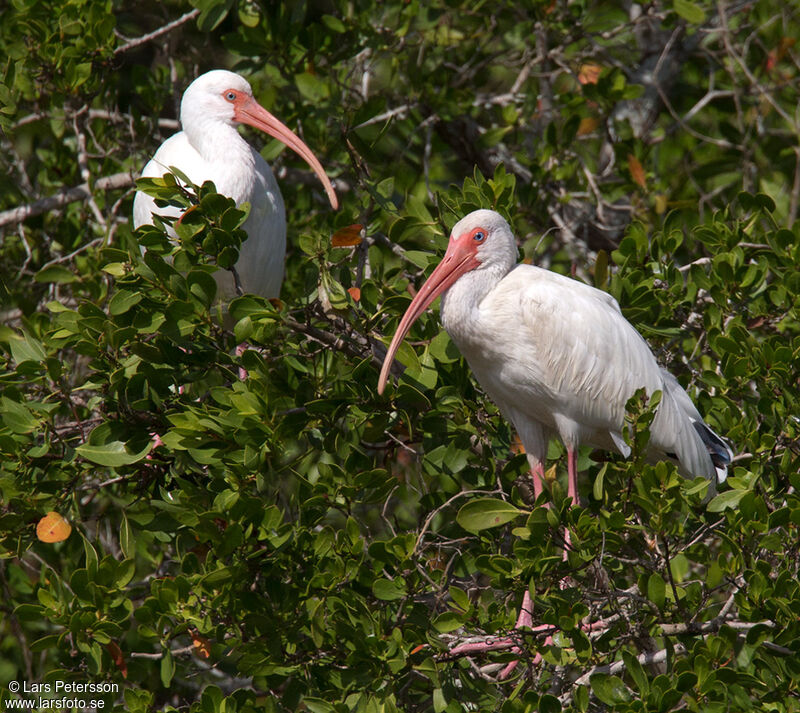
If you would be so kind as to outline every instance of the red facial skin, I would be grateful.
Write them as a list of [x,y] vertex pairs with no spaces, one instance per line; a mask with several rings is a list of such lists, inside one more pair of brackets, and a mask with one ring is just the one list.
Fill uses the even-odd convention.
[[322,166],[307,145],[285,125],[255,101],[253,97],[234,89],[228,89],[221,93],[223,98],[232,104],[234,109],[234,120],[254,127],[261,130],[277,139],[293,150],[305,160],[317,175],[324,187],[331,205],[334,210],[338,209],[338,200],[333,187]]

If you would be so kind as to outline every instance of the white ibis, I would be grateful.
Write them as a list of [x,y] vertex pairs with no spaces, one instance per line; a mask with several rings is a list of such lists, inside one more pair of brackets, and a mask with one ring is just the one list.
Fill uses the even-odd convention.
[[[626,401],[642,386],[650,394],[660,389],[662,397],[650,429],[649,456],[673,461],[685,476],[709,478],[712,488],[724,479],[733,454],[725,442],[707,426],[685,391],[671,374],[660,368],[646,341],[623,316],[614,297],[588,285],[535,266],[517,263],[517,244],[508,223],[495,211],[478,210],[464,217],[453,228],[445,256],[415,296],[404,315],[386,354],[377,389],[382,393],[397,349],[411,326],[436,297],[442,294],[441,317],[443,326],[466,359],[484,390],[516,429],[529,459],[537,497],[541,492],[547,443],[556,434],[566,446],[569,482],[568,493],[573,502],[577,501],[577,451],[581,443],[630,454],[623,436]],[[517,628],[530,625],[530,599],[526,591]],[[483,650],[498,648],[497,641]]]
[[[286,239],[286,219],[283,199],[273,173],[263,158],[238,133],[237,124],[248,124],[276,138],[299,154],[312,168],[324,186],[332,208],[337,210],[338,202],[332,185],[320,163],[305,143],[286,126],[256,102],[248,82],[238,74],[224,70],[212,70],[195,79],[183,93],[180,114],[182,130],[165,141],[142,172],[142,177],[159,177],[176,167],[197,185],[209,180],[213,181],[218,192],[232,198],[238,204],[250,202],[250,213],[243,227],[249,237],[242,245],[235,268],[242,290],[270,298],[278,296],[283,277]],[[177,208],[158,208],[152,198],[143,192],[136,192],[133,211],[135,227],[152,222],[152,215],[178,216]],[[228,300],[237,294],[232,272],[220,270],[215,274],[221,299]]]

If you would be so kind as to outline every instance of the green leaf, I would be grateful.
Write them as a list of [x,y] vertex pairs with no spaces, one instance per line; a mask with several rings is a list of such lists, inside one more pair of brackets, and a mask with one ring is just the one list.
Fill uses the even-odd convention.
[[603,464],[594,480],[593,487],[593,496],[597,501],[603,501],[604,482],[607,466],[607,464]]
[[329,89],[327,84],[321,80],[315,75],[307,72],[301,74],[295,75],[295,82],[298,89],[305,99],[311,102],[320,102],[326,100],[329,95]]
[[135,546],[136,544],[132,530],[126,514],[123,511],[122,516],[122,521],[120,531],[120,546],[124,555],[131,560],[135,555]]
[[135,561],[132,559],[126,559],[118,564],[115,585],[119,588],[125,588],[132,579],[135,573]]
[[550,694],[543,694],[540,698],[538,708],[538,713],[560,713],[562,709],[561,703],[557,697]]
[[234,3],[234,0],[194,0],[193,5],[201,11],[197,21],[197,25],[200,30],[204,32],[209,32],[213,30],[224,20]]
[[23,332],[23,334],[11,336],[8,340],[9,345],[13,359],[19,364],[28,361],[43,362],[46,357],[46,353],[40,341]]
[[82,538],[84,547],[85,559],[85,566],[90,580],[94,578],[97,573],[99,559],[96,551],[94,547],[84,535]]
[[13,610],[14,616],[21,620],[32,621],[41,621],[44,616],[45,608],[37,604],[21,604]]
[[40,638],[30,644],[30,652],[38,652],[45,651],[49,649],[56,648],[60,637],[57,633],[51,635],[47,635]]
[[463,626],[463,617],[455,612],[443,612],[434,619],[433,625],[436,630],[441,633],[447,633],[455,630]]
[[116,292],[111,299],[109,303],[109,313],[113,316],[117,316],[123,314],[142,300],[144,294],[123,289]]
[[328,28],[337,33],[342,33],[346,31],[346,28],[344,24],[338,17],[331,15],[325,15],[322,16],[321,20]]
[[205,713],[219,713],[222,709],[224,695],[220,688],[213,685],[209,685],[203,690],[200,701],[202,711]]
[[500,526],[507,523],[520,515],[528,513],[505,501],[493,498],[480,498],[469,502],[460,509],[456,518],[459,525],[470,532],[477,532],[484,529]]
[[647,588],[647,597],[660,609],[662,609],[664,605],[666,593],[666,585],[663,578],[658,573],[654,572],[648,577]]
[[676,13],[689,22],[693,24],[701,24],[705,22],[706,18],[706,12],[701,6],[689,0],[674,0],[673,6]]
[[304,696],[302,700],[304,707],[312,713],[332,713],[336,710],[329,702],[321,698]]
[[64,266],[58,264],[54,264],[38,271],[34,277],[35,281],[41,283],[66,284],[73,282],[77,279],[74,273]]
[[379,599],[383,601],[392,601],[401,599],[406,596],[405,584],[397,580],[389,580],[385,578],[379,578],[374,581],[372,587],[373,594]]
[[628,673],[634,681],[642,698],[649,692],[649,681],[646,672],[636,656],[625,649],[622,653],[623,659],[626,665],[626,669]]
[[121,441],[113,441],[105,444],[94,445],[87,443],[77,447],[76,452],[81,456],[94,463],[105,466],[116,467],[133,464],[143,459],[152,449],[153,443],[149,442],[140,451],[132,453],[128,449],[125,443]]
[[4,396],[0,398],[0,421],[14,433],[22,434],[29,433],[37,429],[41,421],[31,412],[29,408]]
[[593,693],[601,702],[612,706],[626,703],[633,699],[623,681],[618,676],[600,673],[591,676],[590,683]]
[[176,665],[173,656],[169,651],[165,651],[160,666],[160,676],[162,684],[165,688],[169,688],[176,671]]
[[721,512],[727,509],[735,509],[744,496],[751,491],[745,490],[738,490],[734,489],[719,494],[708,503],[707,508],[708,512]]
[[604,250],[599,250],[596,258],[594,270],[594,280],[595,286],[599,289],[604,289],[608,281],[608,253]]

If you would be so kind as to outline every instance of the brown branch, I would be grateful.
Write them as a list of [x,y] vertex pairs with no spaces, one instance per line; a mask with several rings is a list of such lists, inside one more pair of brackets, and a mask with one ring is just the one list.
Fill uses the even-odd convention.
[[[0,227],[17,224],[27,219],[50,211],[71,203],[91,197],[93,191],[87,183],[63,190],[56,194],[0,213]],[[98,179],[93,186],[93,190],[116,190],[134,185],[134,175],[129,172],[122,172]]]
[[[624,669],[625,665],[624,661],[620,660],[610,664],[594,666],[572,683],[573,687],[589,684],[591,676],[601,673],[615,674]],[[647,652],[639,655],[637,659],[642,665],[655,664],[665,662],[669,654],[669,649],[663,649],[655,652]],[[562,706],[568,704],[572,697],[572,693],[568,692],[561,697]],[[675,653],[680,654],[685,653],[686,649],[683,645],[677,644],[674,648]]]
[[382,366],[382,358],[375,351],[384,348],[365,336],[350,331],[346,334],[339,335],[298,321],[291,317],[286,317],[285,322],[292,330],[301,333],[323,345],[344,353],[359,360],[368,356],[376,366]]
[[126,43],[116,48],[114,54],[120,54],[129,50],[137,47],[161,36],[199,15],[200,9],[193,9],[177,19],[161,27],[154,31],[137,38],[130,39],[122,38]]
[[413,552],[416,553],[420,546],[424,537],[434,518],[437,515],[444,509],[451,505],[456,500],[462,497],[478,494],[487,495],[503,495],[501,488],[489,491],[483,490],[471,490],[461,491],[452,496],[440,506],[432,511],[426,519],[416,541]]
[[[87,115],[89,119],[99,119],[115,123],[127,123],[133,120],[131,115],[105,109],[88,109]],[[53,118],[48,112],[37,112],[24,116],[14,124],[14,129],[45,119],[49,120]],[[180,123],[177,119],[161,118],[155,120],[160,128],[176,130],[180,128]],[[65,113],[65,119],[73,116],[69,113]]]

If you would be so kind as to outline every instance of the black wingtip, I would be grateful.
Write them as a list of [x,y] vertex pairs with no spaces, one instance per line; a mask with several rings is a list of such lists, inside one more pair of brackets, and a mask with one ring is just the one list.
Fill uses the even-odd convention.
[[728,443],[712,430],[703,422],[694,421],[693,425],[703,442],[707,448],[718,477],[718,482],[723,482],[727,476],[727,467],[731,464],[733,457],[733,452]]

